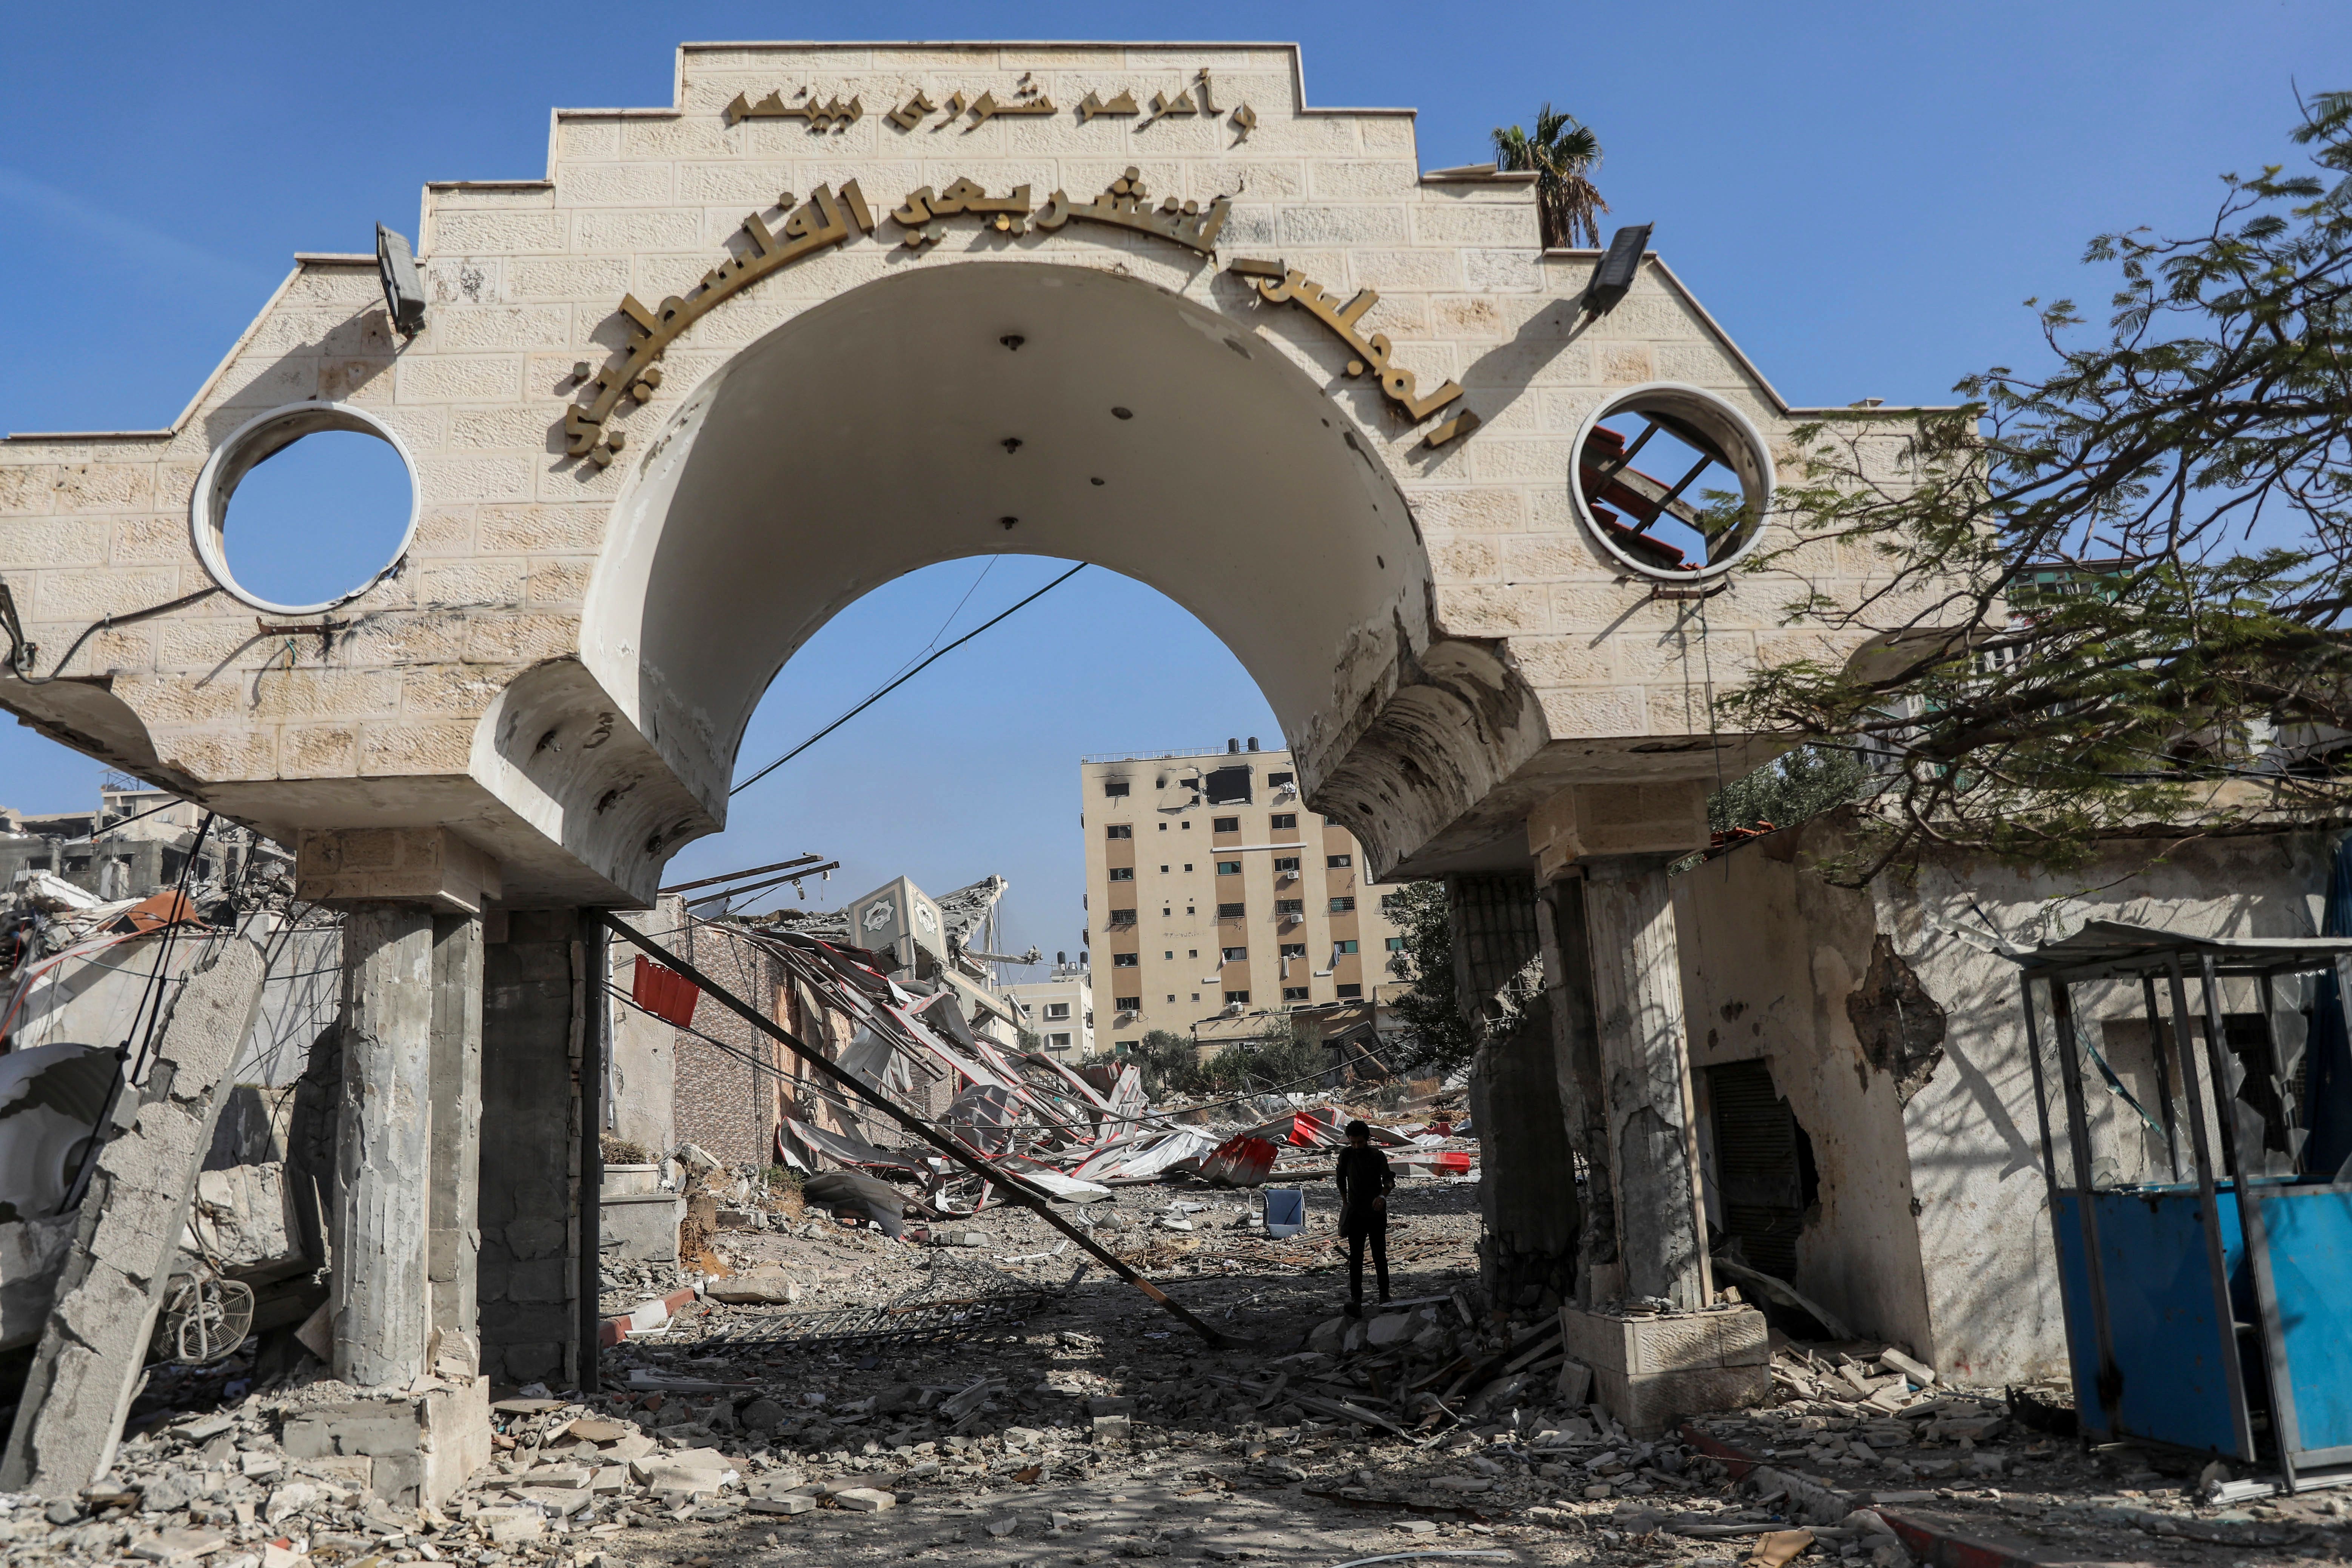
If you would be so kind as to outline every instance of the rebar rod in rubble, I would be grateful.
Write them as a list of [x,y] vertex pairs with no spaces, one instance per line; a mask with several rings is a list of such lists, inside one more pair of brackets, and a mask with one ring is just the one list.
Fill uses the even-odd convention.
[[598,910],[597,918],[607,929],[678,973],[759,1030],[782,1045],[825,1079],[871,1104],[946,1157],[985,1179],[1003,1184],[1013,1200],[1022,1204],[1216,1349],[1237,1348],[1249,1342],[1205,1322],[1108,1250],[1052,1210],[1049,1195],[893,1102],[686,962],[619,920],[611,910]]

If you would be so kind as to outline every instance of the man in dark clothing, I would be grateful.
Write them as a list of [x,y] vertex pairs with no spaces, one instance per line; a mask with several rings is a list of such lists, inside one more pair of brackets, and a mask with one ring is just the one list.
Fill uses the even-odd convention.
[[1360,1315],[1363,1296],[1363,1265],[1366,1244],[1369,1239],[1375,1264],[1380,1302],[1386,1303],[1391,1296],[1385,1247],[1386,1198],[1395,1181],[1385,1154],[1370,1146],[1370,1130],[1363,1121],[1352,1121],[1345,1130],[1349,1143],[1338,1155],[1335,1179],[1340,1201],[1340,1231],[1350,1246],[1350,1315]]

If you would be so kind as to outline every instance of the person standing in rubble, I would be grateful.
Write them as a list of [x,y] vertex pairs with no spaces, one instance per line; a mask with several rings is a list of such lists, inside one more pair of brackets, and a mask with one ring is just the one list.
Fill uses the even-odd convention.
[[1368,1241],[1374,1259],[1380,1303],[1386,1304],[1391,1298],[1386,1246],[1386,1201],[1395,1181],[1385,1153],[1370,1146],[1370,1129],[1362,1120],[1354,1120],[1344,1129],[1349,1145],[1339,1153],[1334,1178],[1340,1200],[1340,1231],[1349,1247],[1350,1291],[1349,1316],[1360,1316],[1363,1300],[1363,1262]]

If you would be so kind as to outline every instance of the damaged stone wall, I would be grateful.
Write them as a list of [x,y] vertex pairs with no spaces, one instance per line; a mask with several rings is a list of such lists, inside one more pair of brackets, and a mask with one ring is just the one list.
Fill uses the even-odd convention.
[[[681,1029],[674,1037],[676,1082],[673,1115],[677,1138],[696,1143],[727,1166],[772,1163],[781,1099],[782,1047],[707,994],[698,1001],[692,1021],[695,1030],[728,1044],[742,1056],[731,1055]],[[746,938],[712,926],[688,923],[670,939],[679,954],[734,995],[773,1006],[783,995],[784,978],[780,963]],[[778,1071],[762,1072],[742,1058],[748,1057]]]
[[1478,1187],[1486,1231],[1480,1243],[1484,1280],[1497,1304],[1530,1308],[1555,1305],[1572,1297],[1575,1247],[1580,1223],[1573,1159],[1567,1138],[1532,876],[1521,874],[1448,878],[1457,992],[1479,1043],[1471,1070],[1471,1105],[1488,1177]]
[[501,921],[488,921],[483,953],[482,1119],[478,1275],[483,1373],[496,1380],[559,1384],[577,1378],[581,1363],[579,1283],[581,1156],[576,998],[583,951],[576,910],[509,910]]
[[[2173,846],[2170,838],[2112,840],[2086,865],[2063,876],[1965,855],[1930,860],[1913,879],[1881,878],[1863,890],[1832,887],[1814,867],[1843,843],[1843,818],[1835,813],[1801,827],[1743,843],[1675,879],[1696,1076],[1710,1064],[1762,1058],[1811,1143],[1819,1174],[1819,1212],[1799,1239],[1796,1286],[1864,1332],[1900,1341],[1943,1369],[1979,1382],[2019,1381],[2063,1370],[2065,1356],[2017,972],[1996,946],[2029,947],[2101,918],[2205,935],[2313,936],[2326,872],[2326,840],[2318,834],[2248,835]],[[2128,1042],[2144,1033],[2137,987],[2111,987],[2080,997],[2085,1018],[2123,1057],[2118,1068],[2137,1086]],[[2130,1110],[2093,1091],[2094,1130],[2137,1121]]]

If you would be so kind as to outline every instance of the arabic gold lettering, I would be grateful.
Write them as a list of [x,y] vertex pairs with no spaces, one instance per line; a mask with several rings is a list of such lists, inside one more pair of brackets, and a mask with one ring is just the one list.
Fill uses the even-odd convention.
[[1034,220],[1036,227],[1047,230],[1057,230],[1066,225],[1073,215],[1073,209],[1065,193],[1059,188],[1052,193],[1044,207],[1038,211]]
[[566,441],[566,454],[575,457],[584,457],[601,435],[601,422],[591,411],[575,405],[567,405],[562,427]]
[[[1412,373],[1392,363],[1393,345],[1386,334],[1360,335],[1356,326],[1379,300],[1376,289],[1361,289],[1343,306],[1335,306],[1332,296],[1296,268],[1281,269],[1278,279],[1275,275],[1281,264],[1244,258],[1228,268],[1249,281],[1262,299],[1272,305],[1294,301],[1326,324],[1351,353],[1344,369],[1350,377],[1374,373],[1382,393],[1415,423],[1462,396],[1463,389],[1451,379],[1425,397],[1416,396],[1417,382]],[[1442,440],[1452,440],[1475,427],[1476,416],[1465,415],[1449,423]],[[1430,445],[1441,444],[1441,438],[1432,437]]]
[[1161,93],[1155,93],[1150,100],[1151,119],[1157,119],[1175,115],[1191,115],[1199,112],[1189,92],[1181,89],[1171,99]]
[[936,110],[939,106],[931,101],[923,90],[919,89],[905,104],[887,114],[886,118],[904,132],[911,132],[926,115]]
[[942,125],[951,121],[964,111],[968,101],[962,92],[959,91],[952,95],[945,108],[946,119],[942,121]]
[[1213,116],[1221,112],[1212,100],[1213,88],[1210,71],[1205,67],[1198,71],[1199,100],[1200,111],[1205,115]]
[[985,201],[985,189],[967,177],[960,176],[929,204],[933,215],[940,216],[954,216],[975,209],[974,204]]
[[856,179],[853,178],[845,182],[840,192],[840,198],[848,205],[850,216],[860,231],[870,236],[876,231],[876,221]]
[[1336,313],[1336,320],[1344,328],[1352,331],[1355,325],[1377,302],[1379,297],[1376,290],[1366,289],[1361,290]]
[[1476,413],[1465,409],[1449,419],[1433,427],[1425,437],[1423,444],[1430,447],[1438,447],[1475,430],[1483,422]]
[[626,316],[646,334],[650,335],[656,331],[657,324],[655,316],[635,298],[633,293],[625,294],[619,305],[620,311]]
[[1229,124],[1237,130],[1236,143],[1246,139],[1256,127],[1258,122],[1255,110],[1246,103],[1243,103],[1234,112]]
[[893,220],[903,226],[911,229],[918,228],[930,218],[932,211],[930,204],[935,195],[933,188],[927,185],[911,192],[901,205],[890,214]]
[[971,106],[972,125],[969,129],[976,129],[998,112],[998,107],[992,89],[986,90]]

